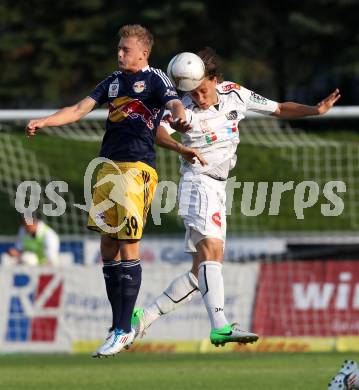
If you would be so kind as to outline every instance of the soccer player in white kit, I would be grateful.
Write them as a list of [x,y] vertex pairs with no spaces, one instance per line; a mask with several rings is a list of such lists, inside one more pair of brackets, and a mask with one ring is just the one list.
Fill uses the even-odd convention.
[[[143,309],[136,309],[133,314],[133,325],[136,329],[136,335],[143,336],[145,330],[159,317],[170,312],[191,299],[194,293],[200,290],[211,324],[210,341],[216,346],[231,342],[247,343],[257,341],[258,335],[240,329],[237,323],[229,324],[225,315],[222,267],[226,234],[226,197],[225,188],[229,172],[236,164],[236,151],[239,140],[238,122],[245,118],[246,112],[250,111],[285,119],[292,119],[312,115],[321,115],[328,111],[340,97],[338,89],[314,107],[291,102],[279,103],[268,99],[233,82],[223,81],[213,49],[207,48],[198,54],[205,64],[206,76],[197,88],[183,96],[182,102],[186,110],[187,120],[193,127],[182,135],[182,143],[186,146],[198,149],[208,164],[204,166],[198,163],[192,164],[182,160],[180,172],[182,176],[179,185],[179,213],[183,219],[186,230],[185,242],[186,252],[192,252],[193,261],[192,270],[174,279],[167,289],[156,298],[153,303]],[[165,147],[177,142],[168,135],[169,124],[163,120],[158,130],[156,143]]]

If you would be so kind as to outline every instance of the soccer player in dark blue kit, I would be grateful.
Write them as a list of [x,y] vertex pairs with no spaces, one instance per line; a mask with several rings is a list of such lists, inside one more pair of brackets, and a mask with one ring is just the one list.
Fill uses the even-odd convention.
[[[84,99],[72,106],[64,108],[47,117],[31,120],[26,127],[27,136],[35,135],[37,129],[48,126],[59,126],[77,121],[87,114],[97,106],[108,103],[109,111],[100,156],[110,160],[103,163],[98,175],[89,216],[88,227],[101,232],[101,252],[103,260],[103,271],[108,298],[112,307],[113,323],[105,342],[94,352],[93,356],[103,356],[114,355],[133,341],[134,331],[131,327],[131,316],[141,284],[141,271],[139,245],[148,212],[157,182],[154,145],[157,128],[165,108],[170,110],[174,119],[173,127],[178,131],[185,131],[189,128],[185,121],[184,109],[170,80],[161,70],[149,67],[148,60],[153,43],[153,38],[150,32],[140,25],[126,25],[119,30],[118,61],[119,69],[105,79]],[[178,152],[191,161],[198,156],[196,152],[179,144]]]

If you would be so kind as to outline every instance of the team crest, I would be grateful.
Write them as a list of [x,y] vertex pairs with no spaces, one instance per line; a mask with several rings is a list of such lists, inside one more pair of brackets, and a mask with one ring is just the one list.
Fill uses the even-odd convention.
[[106,224],[105,220],[105,216],[104,212],[101,212],[96,214],[94,220],[97,226],[100,227]]
[[138,81],[133,84],[133,88],[134,92],[139,93],[143,92],[146,86],[145,81],[141,80],[143,81]]
[[207,120],[205,119],[201,119],[199,122],[200,127],[203,133],[210,132],[211,130],[211,128],[210,128]]

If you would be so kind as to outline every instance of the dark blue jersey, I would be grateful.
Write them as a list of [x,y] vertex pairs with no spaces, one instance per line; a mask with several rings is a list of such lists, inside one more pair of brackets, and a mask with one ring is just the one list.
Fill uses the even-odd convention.
[[168,101],[179,98],[176,91],[168,77],[160,70],[148,66],[137,73],[125,73],[117,70],[96,86],[89,96],[100,105],[108,103],[109,112],[106,124],[106,131],[102,143],[100,156],[108,158],[114,161],[125,162],[141,161],[155,168],[155,157],[154,142],[157,128],[163,113],[165,105]]

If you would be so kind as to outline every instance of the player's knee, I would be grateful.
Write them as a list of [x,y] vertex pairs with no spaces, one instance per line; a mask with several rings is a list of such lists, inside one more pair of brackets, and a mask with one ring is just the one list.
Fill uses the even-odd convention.
[[223,241],[219,239],[215,238],[208,238],[206,237],[200,241],[196,244],[197,253],[199,257],[200,261],[207,260],[220,261],[220,263],[223,259]]
[[109,235],[105,235],[101,237],[101,255],[104,261],[109,260],[117,259],[119,256],[119,252],[120,244],[118,240],[110,237]]
[[140,255],[140,240],[136,239],[133,239],[129,240],[121,241],[120,248],[121,259],[126,260],[139,259]]
[[190,273],[193,274],[196,279],[198,279],[198,264],[193,264],[192,269],[191,267]]

